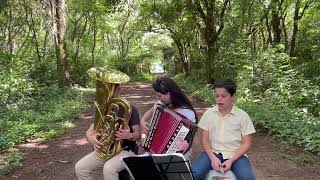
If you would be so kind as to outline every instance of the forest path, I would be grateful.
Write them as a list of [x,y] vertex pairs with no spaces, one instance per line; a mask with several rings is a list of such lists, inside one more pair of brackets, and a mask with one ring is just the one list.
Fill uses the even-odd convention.
[[[93,108],[86,113],[74,120],[75,127],[71,129],[65,134],[59,137],[53,138],[41,143],[31,143],[21,146],[20,149],[26,153],[21,167],[17,169],[12,173],[4,177],[0,175],[0,179],[15,180],[36,180],[40,179],[57,180],[75,180],[74,166],[77,161],[87,154],[92,151],[91,146],[85,141],[85,132],[94,118],[94,112]],[[306,154],[299,148],[292,146],[282,145],[265,136],[266,134],[258,131],[254,134],[252,146],[248,154],[258,180],[313,180],[320,179],[320,164],[318,160],[313,163],[301,165],[292,159],[299,157],[303,160]],[[154,94],[150,82],[135,83],[128,84],[126,92],[123,93],[128,100],[137,107],[141,116],[153,105],[154,99]],[[196,110],[199,118],[209,105],[195,98],[189,96]],[[198,132],[194,140],[193,151],[193,158],[196,158],[201,150]],[[96,177],[101,178],[101,171],[97,171]]]

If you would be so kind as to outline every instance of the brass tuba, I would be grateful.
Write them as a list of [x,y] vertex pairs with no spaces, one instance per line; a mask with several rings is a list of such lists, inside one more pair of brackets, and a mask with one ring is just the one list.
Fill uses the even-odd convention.
[[126,99],[118,97],[114,97],[115,90],[118,85],[124,83],[128,82],[130,78],[125,74],[119,71],[115,70],[109,70],[102,68],[94,68],[89,68],[88,73],[92,78],[96,79],[96,99],[95,103],[96,109],[94,125],[94,130],[100,134],[99,141],[103,144],[101,148],[95,150],[96,154],[102,159],[107,160],[120,152],[121,148],[122,140],[115,140],[115,134],[119,128],[128,128],[128,122],[131,115],[131,105]]

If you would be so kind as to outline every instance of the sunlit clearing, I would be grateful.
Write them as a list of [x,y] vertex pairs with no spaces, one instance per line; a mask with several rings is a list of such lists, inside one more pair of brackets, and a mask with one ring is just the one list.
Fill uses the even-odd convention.
[[30,148],[43,149],[48,148],[48,145],[44,144],[34,143],[26,143],[28,144],[23,144],[19,146],[26,148]]
[[94,88],[86,88],[76,85],[71,88],[82,92],[95,92],[96,89]]
[[140,85],[140,84],[135,86],[138,88],[147,88],[152,86],[148,84],[146,85],[142,84]]
[[63,123],[63,126],[66,128],[72,128],[76,126],[72,123],[73,122],[68,121],[67,121]]
[[87,138],[80,138],[82,139],[72,140],[68,140],[62,141],[64,142],[60,145],[58,146],[65,148],[71,147],[75,145],[78,146],[82,146],[88,144],[87,140],[85,139]]
[[84,120],[88,120],[93,118],[94,117],[92,113],[89,113],[81,115],[81,117],[80,118]]
[[76,140],[74,144],[79,145],[84,145],[89,143],[87,142],[86,138],[84,138]]
[[152,97],[150,96],[126,96],[131,98],[133,99],[136,98],[143,98]]

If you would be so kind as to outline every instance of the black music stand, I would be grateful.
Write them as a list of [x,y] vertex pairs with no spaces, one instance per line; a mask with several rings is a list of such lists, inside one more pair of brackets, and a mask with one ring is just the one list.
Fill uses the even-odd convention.
[[126,168],[129,172],[131,176],[135,180],[144,180],[148,179],[157,180],[193,180],[193,175],[192,175],[189,161],[185,160],[182,154],[175,153],[171,154],[146,154],[123,158]]

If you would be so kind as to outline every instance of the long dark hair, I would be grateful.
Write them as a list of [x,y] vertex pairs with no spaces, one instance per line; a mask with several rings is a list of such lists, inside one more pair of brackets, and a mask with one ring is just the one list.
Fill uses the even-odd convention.
[[164,94],[170,93],[171,101],[173,109],[174,108],[183,108],[190,109],[195,113],[196,123],[198,122],[198,119],[195,111],[190,101],[185,94],[177,84],[174,80],[167,76],[162,76],[160,77],[159,77],[154,81],[152,85],[154,90],[159,93]]

